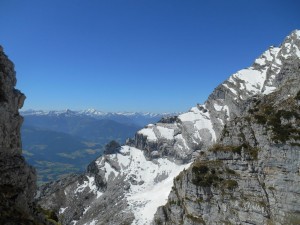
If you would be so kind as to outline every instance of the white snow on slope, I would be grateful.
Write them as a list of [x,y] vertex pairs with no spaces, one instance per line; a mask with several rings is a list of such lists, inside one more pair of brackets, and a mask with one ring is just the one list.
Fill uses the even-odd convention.
[[[209,111],[205,112],[205,113],[201,111],[196,107],[193,107],[189,112],[179,115],[178,118],[183,122],[192,122],[194,123],[194,127],[198,130],[204,129],[208,129],[212,136],[213,141],[216,141],[216,135],[214,130],[213,127],[212,120],[211,122]],[[205,107],[204,104],[203,107]]]
[[[227,84],[223,83],[222,85],[226,87],[228,89],[233,93],[236,95],[237,95],[237,91],[234,89],[229,87]],[[231,79],[233,82],[232,76]],[[234,82],[235,82],[235,81],[234,80]]]
[[173,129],[165,128],[167,127],[157,126],[157,128],[160,133],[161,137],[171,140],[174,138],[174,131]]
[[63,207],[59,209],[59,214],[63,214],[64,212],[68,207],[63,208]]
[[249,69],[244,69],[237,72],[236,74],[232,75],[233,77],[242,81],[243,81],[247,90],[252,93],[257,93],[261,92],[264,83],[266,79],[266,70],[262,71],[256,70],[254,68],[250,67]]
[[157,138],[153,130],[153,126],[155,125],[150,124],[145,128],[144,128],[137,132],[140,134],[144,134],[142,135],[146,136],[148,141],[157,141]]
[[[238,88],[237,83],[238,82],[242,84],[240,87],[245,87],[248,92],[252,94],[258,94],[260,93],[265,94],[269,94],[277,88],[272,85],[276,75],[280,72],[280,67],[282,64],[282,59],[285,58],[286,59],[293,56],[300,57],[300,52],[299,45],[297,41],[300,37],[300,30],[296,30],[288,36],[280,47],[271,47],[267,50],[259,57],[254,62],[253,66],[247,68],[239,71],[231,76],[227,81],[232,84]],[[231,91],[236,94],[234,89],[223,82],[222,86],[223,85]],[[271,76],[267,75],[270,72],[274,73]]]
[[145,128],[141,129],[138,133],[144,135],[142,136],[146,136],[148,141],[152,141],[154,142],[158,140],[158,138],[163,138],[171,140],[174,139],[174,130],[163,126],[150,124]]
[[93,219],[92,221],[84,224],[85,225],[96,225],[98,221],[99,220],[95,220]]
[[[178,165],[176,163],[172,162],[165,158],[159,158],[159,159],[150,161],[145,158],[143,151],[133,147],[127,146],[122,146],[120,153],[109,155],[110,159],[118,162],[119,165],[122,165],[118,175],[122,175],[126,176],[126,180],[134,179],[137,184],[132,184],[129,191],[126,195],[129,205],[135,216],[135,219],[132,225],[141,225],[150,224],[151,221],[158,207],[167,203],[167,199],[173,185],[173,179],[185,168],[189,167],[190,164]],[[96,164],[100,165],[101,161]]]
[[[129,204],[135,215],[135,219],[132,225],[139,225],[150,224],[156,211],[159,206],[166,204],[168,196],[170,192],[173,185],[173,180],[183,169],[188,167],[191,164],[183,165],[178,165],[173,162],[169,161],[168,159],[160,158],[156,161],[147,161],[142,151],[138,149],[132,147],[124,146],[122,151],[126,151],[130,152],[132,159],[131,163],[127,169],[127,171],[129,174],[135,174],[138,182],[143,181],[145,182],[141,185],[132,185],[127,197]],[[135,170],[141,166],[143,167],[137,170]]]
[[226,112],[226,113],[229,118],[230,113],[229,112],[229,107],[226,105],[222,105],[214,104],[214,107],[216,111],[222,111]]
[[276,47],[271,47],[263,53],[260,57],[255,60],[255,63],[261,65],[261,66],[265,66],[266,64],[271,62],[275,59],[277,55],[280,50],[280,48]]
[[276,90],[276,87],[269,86],[265,86],[265,89],[263,93],[266,94],[266,95],[271,93]]
[[175,136],[176,141],[177,140],[180,140],[182,142],[183,146],[179,145],[177,146],[180,146],[180,149],[184,148],[187,149],[189,148],[185,139],[183,138],[182,134],[179,134]]
[[[272,47],[267,50],[259,57],[255,60],[255,64],[257,64],[260,66],[260,70],[254,66],[248,67],[250,68],[243,69],[232,75],[227,81],[231,83],[238,88],[237,81],[241,84],[239,89],[243,90],[245,89],[252,94],[262,93],[266,81],[269,86],[265,88],[266,92],[264,94],[271,93],[275,88],[271,86],[272,84],[271,80],[275,78],[270,77],[267,81],[267,72],[269,68],[274,68],[282,62],[277,57],[281,49],[277,47]],[[229,87],[227,84],[223,83],[222,85],[229,89],[232,92],[237,95],[237,93],[235,89]]]
[[95,178],[90,176],[86,176],[86,177],[88,180],[89,181],[84,181],[83,184],[79,185],[78,183],[77,189],[74,192],[74,194],[77,194],[79,192],[83,192],[87,187],[89,188],[89,192],[92,192],[97,195],[97,199],[98,198],[102,195],[102,192],[98,191],[98,189],[95,183]]

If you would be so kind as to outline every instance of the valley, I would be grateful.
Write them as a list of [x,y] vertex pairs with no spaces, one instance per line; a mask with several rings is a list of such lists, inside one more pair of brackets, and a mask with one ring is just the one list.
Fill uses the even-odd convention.
[[157,122],[164,114],[136,113],[103,113],[96,110],[74,111],[69,110],[63,111],[50,111],[52,112],[30,110],[22,112],[24,119],[24,124],[21,130],[22,138],[23,154],[28,162],[37,169],[38,181],[39,185],[62,178],[68,174],[84,172],[88,164],[94,159],[102,155],[106,144],[115,139],[119,143],[125,143],[126,139],[132,138],[137,131],[147,124]]

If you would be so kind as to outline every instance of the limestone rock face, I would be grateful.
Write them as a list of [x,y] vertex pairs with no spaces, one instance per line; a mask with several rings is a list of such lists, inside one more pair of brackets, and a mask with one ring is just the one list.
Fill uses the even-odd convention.
[[291,63],[284,66],[281,74],[284,79],[278,90],[266,96],[257,96],[248,100],[244,113],[240,116],[226,123],[218,142],[207,151],[202,153],[187,171],[182,172],[174,181],[174,185],[170,194],[168,202],[165,206],[160,207],[156,213],[153,224],[182,224],[187,225],[208,224],[300,224],[300,218],[300,100],[300,61],[291,59]]
[[0,129],[0,225],[39,224],[49,224],[36,210],[34,202],[34,198],[36,191],[36,177],[35,170],[26,163],[21,153],[21,143],[20,130],[23,120],[18,111],[23,105],[25,97],[20,91],[15,89],[16,81],[16,76],[13,63],[10,61],[4,53],[2,48],[0,45]]

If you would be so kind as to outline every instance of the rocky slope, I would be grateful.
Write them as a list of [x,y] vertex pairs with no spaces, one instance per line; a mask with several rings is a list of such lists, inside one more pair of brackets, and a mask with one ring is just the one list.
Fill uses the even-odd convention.
[[15,225],[24,224],[28,225],[47,224],[52,224],[52,221],[47,221],[40,209],[37,208],[34,203],[34,196],[36,192],[36,179],[35,170],[26,163],[21,153],[21,147],[20,128],[23,120],[18,111],[22,107],[25,97],[20,91],[15,89],[16,82],[16,78],[13,64],[4,53],[2,47],[0,46],[0,123],[0,224],[5,225]]
[[[201,163],[193,164],[192,168],[199,164],[200,169],[189,169],[181,174],[175,181],[173,190],[169,197],[169,202],[157,212],[153,223],[160,224],[166,223],[171,224],[197,224],[203,221],[213,224],[213,217],[207,219],[202,211],[196,211],[200,209],[211,209],[209,202],[202,208],[201,201],[207,202],[214,196],[211,187],[218,181],[224,181],[223,186],[225,192],[234,190],[241,185],[234,177],[237,173],[233,167],[228,168],[222,165],[217,169],[209,164],[214,158],[217,164],[223,157],[240,157],[235,166],[246,174],[251,174],[255,172],[254,168],[248,170],[247,160],[254,159],[261,157],[260,152],[256,149],[258,144],[251,139],[257,131],[247,130],[244,146],[242,134],[236,133],[237,126],[229,125],[239,118],[244,118],[251,101],[254,97],[269,96],[281,90],[274,98],[281,106],[283,99],[289,94],[295,97],[296,86],[294,91],[288,91],[283,87],[299,78],[300,38],[300,31],[293,31],[284,41],[280,47],[271,47],[258,58],[251,67],[239,71],[231,76],[215,89],[204,104],[195,106],[188,112],[177,116],[165,118],[155,124],[151,124],[137,132],[134,139],[128,140],[127,145],[117,148],[109,154],[95,160],[88,168],[87,173],[77,177],[68,178],[44,186],[41,193],[40,202],[43,206],[59,212],[63,224],[150,224],[157,207],[165,204],[174,179],[180,171],[189,167],[191,162],[200,155],[204,157],[208,163],[202,171]],[[232,143],[233,153],[229,150],[224,154],[221,147],[214,151],[208,149],[220,139],[220,144],[230,146],[225,142],[241,140],[237,143]],[[218,214],[222,208],[218,204],[217,211],[212,211],[215,215],[216,221],[228,222],[225,216],[230,214],[229,206],[224,205],[224,217]],[[200,190],[206,195],[194,202],[187,204],[182,204],[186,191],[193,200]],[[257,185],[251,185],[252,180],[245,178],[245,183],[249,182],[249,189],[255,193],[262,193]],[[252,209],[246,208],[243,215],[250,218]],[[238,214],[232,222],[238,224],[242,219]],[[207,180],[202,181],[202,173],[209,175]],[[284,145],[275,144],[281,151]],[[298,164],[300,159],[296,157],[294,163]],[[196,180],[192,177],[191,173],[196,173]],[[261,218],[256,221],[264,222],[268,221]],[[201,187],[196,189],[193,181],[197,184]],[[261,211],[258,205],[254,212]],[[260,129],[259,125],[253,129]],[[235,150],[240,154],[233,154]],[[235,196],[238,200],[242,197]],[[188,204],[189,211],[185,208]],[[263,184],[260,179],[258,183]]]
[[182,224],[186,225],[207,224],[300,224],[300,85],[300,61],[291,59],[290,64],[285,64],[281,72],[284,79],[283,83],[278,90],[266,96],[256,96],[246,102],[246,111],[239,117],[227,122],[218,142],[207,151],[201,152],[200,156],[187,171],[182,172],[174,181],[174,185],[170,194],[167,204],[158,209],[153,224]]
[[282,81],[282,67],[290,62],[290,57],[298,59],[300,55],[299,36],[299,31],[295,31],[286,38],[280,47],[271,47],[255,60],[251,67],[241,70],[231,76],[224,82],[216,88],[205,103],[192,108],[189,112],[180,115],[164,123],[151,124],[137,133],[134,145],[140,149],[143,149],[149,157],[165,156],[177,159],[183,162],[187,162],[192,158],[193,152],[211,145],[219,136],[226,121],[240,115],[243,108],[244,101],[250,97],[257,94],[267,94],[278,88]]

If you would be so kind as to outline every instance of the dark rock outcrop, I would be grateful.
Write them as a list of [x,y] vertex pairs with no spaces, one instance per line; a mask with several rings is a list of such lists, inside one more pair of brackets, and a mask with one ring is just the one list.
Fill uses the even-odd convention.
[[35,170],[27,164],[22,156],[20,130],[23,120],[18,111],[23,105],[26,96],[14,88],[16,84],[16,74],[14,69],[14,65],[3,52],[3,49],[0,45],[0,131],[0,225],[17,225],[24,224],[28,225],[43,224],[53,224],[47,222],[44,216],[35,205],[34,198],[36,191],[36,177]]
[[104,152],[104,154],[113,154],[118,153],[121,148],[121,146],[117,141],[113,140],[111,141],[107,144],[106,144]]

